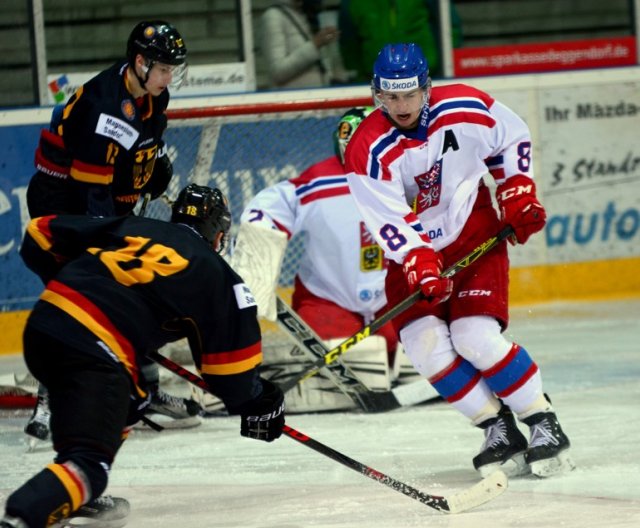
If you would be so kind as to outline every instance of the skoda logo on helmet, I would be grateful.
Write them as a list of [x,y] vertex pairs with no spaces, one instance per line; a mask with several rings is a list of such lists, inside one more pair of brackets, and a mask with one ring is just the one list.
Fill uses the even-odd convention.
[[380,78],[380,86],[382,90],[387,91],[401,91],[399,92],[409,91],[413,90],[419,87],[418,77],[414,76],[414,77],[403,79],[388,79]]

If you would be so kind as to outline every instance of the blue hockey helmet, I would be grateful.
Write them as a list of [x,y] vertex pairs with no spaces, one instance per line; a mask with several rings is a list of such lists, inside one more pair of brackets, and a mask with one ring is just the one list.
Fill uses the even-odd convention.
[[376,107],[356,107],[349,110],[342,115],[333,134],[334,146],[335,153],[340,159],[342,164],[344,164],[344,155],[347,145],[356,129],[360,124]]
[[374,90],[398,92],[410,91],[418,88],[427,86],[429,78],[429,70],[427,61],[420,47],[413,43],[386,44],[379,53],[373,68],[373,78],[372,82]]

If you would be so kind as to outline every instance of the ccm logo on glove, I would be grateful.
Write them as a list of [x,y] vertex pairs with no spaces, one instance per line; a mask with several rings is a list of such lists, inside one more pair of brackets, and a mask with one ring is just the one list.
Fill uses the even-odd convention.
[[514,237],[509,238],[512,244],[518,243],[523,244],[528,240],[531,235],[543,229],[546,223],[546,213],[536,196],[536,187],[534,182],[528,177],[521,175],[515,175],[497,187],[496,196],[501,212],[501,218],[503,223],[512,227],[514,231]]

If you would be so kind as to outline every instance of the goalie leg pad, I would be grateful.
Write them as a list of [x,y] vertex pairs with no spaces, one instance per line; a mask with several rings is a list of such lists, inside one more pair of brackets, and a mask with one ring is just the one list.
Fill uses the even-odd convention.
[[[391,387],[391,374],[388,359],[386,339],[380,336],[375,335],[366,338],[352,348],[343,356],[342,360],[358,377],[370,390],[389,391]],[[345,341],[349,336],[337,339],[331,339],[326,341],[328,348],[330,349]]]
[[[285,393],[285,398],[287,414],[318,412],[340,411],[354,409],[355,405],[352,399],[337,388],[334,382],[326,377],[322,371],[318,375],[311,377]],[[273,346],[267,346],[264,351],[264,363],[261,368],[261,376],[275,383],[279,383],[302,371],[309,361],[309,356],[296,345],[285,342],[281,342]]]

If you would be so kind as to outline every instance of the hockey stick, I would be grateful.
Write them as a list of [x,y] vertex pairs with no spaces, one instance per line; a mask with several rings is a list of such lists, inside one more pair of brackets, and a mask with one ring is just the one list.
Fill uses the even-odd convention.
[[149,202],[151,198],[151,194],[149,193],[145,193],[143,197],[143,200],[139,211],[138,216],[143,217],[145,216],[147,207]]
[[[292,378],[282,385],[281,389],[285,392],[305,380],[315,375],[324,367],[332,363],[354,346],[378,330],[389,321],[402,313],[417,302],[422,296],[422,290],[418,290],[402,301],[348,339],[328,351],[303,372]],[[513,234],[512,226],[506,226],[495,235],[484,242],[462,258],[442,272],[441,276],[450,277],[467,267],[494,248],[502,241]],[[321,341],[319,345],[324,346]]]
[[[504,473],[499,470],[467,489],[448,497],[424,493],[409,485],[395,479],[345,455],[328,446],[285,424],[283,433],[292,439],[363,475],[389,487],[432,508],[444,513],[460,513],[481,505],[501,495],[508,488],[508,480]],[[206,392],[211,393],[207,383],[201,378],[156,351],[146,354],[149,358]]]
[[502,494],[508,488],[508,479],[502,471],[498,470],[466,490],[459,492],[448,497],[424,493],[409,485],[395,479],[345,455],[294,429],[289,426],[285,425],[284,432],[289,437],[363,475],[372,479],[424,504],[441,512],[450,513],[461,513],[486,503]]
[[[434,391],[426,380],[397,387],[389,391],[375,391],[368,388],[357,376],[350,367],[341,362],[336,361],[329,365],[322,364],[322,368],[327,366],[329,377],[338,387],[341,391],[351,398],[358,406],[366,412],[381,412],[425,402],[430,399],[439,400],[439,396],[434,396]],[[298,316],[296,312],[279,297],[276,297],[277,303],[277,319],[280,324],[303,349],[320,361],[324,361],[324,355],[328,352],[328,348],[312,329]],[[300,375],[294,373],[291,378],[278,385],[284,393],[299,384]],[[307,370],[303,370],[302,375],[306,374]],[[312,367],[317,363],[311,363]]]

